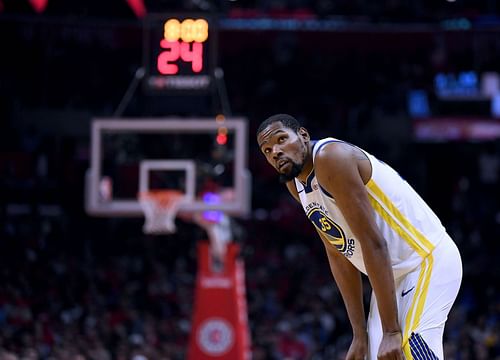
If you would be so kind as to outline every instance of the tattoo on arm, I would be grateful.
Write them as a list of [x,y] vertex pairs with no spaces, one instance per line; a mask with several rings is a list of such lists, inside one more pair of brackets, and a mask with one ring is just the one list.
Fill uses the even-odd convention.
[[360,160],[369,161],[368,157],[363,153],[357,152],[356,153],[355,158],[356,160]]
[[348,146],[350,150],[352,150],[354,153],[354,158],[357,160],[369,161],[369,160],[366,154],[360,149],[354,145],[353,145],[349,143],[345,143],[346,148]]

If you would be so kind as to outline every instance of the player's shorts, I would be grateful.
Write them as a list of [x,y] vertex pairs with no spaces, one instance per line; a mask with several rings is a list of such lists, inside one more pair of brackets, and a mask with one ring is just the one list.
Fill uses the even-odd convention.
[[[396,291],[399,321],[403,331],[403,348],[406,360],[443,360],[443,332],[447,317],[458,293],[462,277],[462,266],[460,254],[454,242],[447,236],[434,250],[416,269],[396,280]],[[375,297],[372,293],[369,317],[367,322],[369,342],[369,360],[376,360],[378,350],[382,336],[382,326]]]

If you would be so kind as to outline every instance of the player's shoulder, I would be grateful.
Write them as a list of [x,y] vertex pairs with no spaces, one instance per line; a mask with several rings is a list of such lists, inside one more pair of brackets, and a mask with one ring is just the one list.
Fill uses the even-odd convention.
[[316,143],[314,149],[313,153],[315,165],[320,166],[324,163],[330,166],[347,161],[351,161],[354,154],[355,147],[353,145],[341,140],[332,138],[327,138],[321,140]]
[[371,172],[370,164],[365,161],[369,159],[366,153],[358,147],[350,143],[343,141],[332,141],[330,142],[325,142],[323,146],[315,151],[314,168],[318,181],[324,185],[329,182],[334,181],[337,183],[351,183],[360,177],[366,185]]

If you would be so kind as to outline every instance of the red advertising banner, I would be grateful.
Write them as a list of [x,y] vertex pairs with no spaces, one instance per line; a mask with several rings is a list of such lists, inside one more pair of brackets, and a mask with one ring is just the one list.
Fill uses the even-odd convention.
[[480,140],[485,141],[491,141],[500,138],[500,121],[496,119],[466,118],[453,118],[429,118],[419,119],[414,121],[414,135],[417,141],[443,142],[448,141],[467,141],[469,140],[476,141]]
[[239,246],[235,244],[228,245],[223,267],[221,271],[214,270],[212,266],[209,245],[205,242],[200,242],[198,246],[198,270],[195,293],[194,310],[188,355],[188,360],[208,360],[212,359],[225,360],[245,360],[250,359],[250,340],[248,327],[244,267],[243,261],[237,258]]

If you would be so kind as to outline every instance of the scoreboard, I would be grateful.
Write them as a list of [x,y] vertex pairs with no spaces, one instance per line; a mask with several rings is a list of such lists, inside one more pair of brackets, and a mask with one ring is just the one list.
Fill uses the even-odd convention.
[[215,22],[213,18],[204,14],[196,16],[192,14],[178,15],[167,15],[152,15],[146,18],[144,22],[143,57],[144,68],[146,72],[144,84],[146,90],[153,92],[168,93],[182,93],[190,92],[201,93],[210,91],[213,85],[213,71],[216,59],[216,40]]

